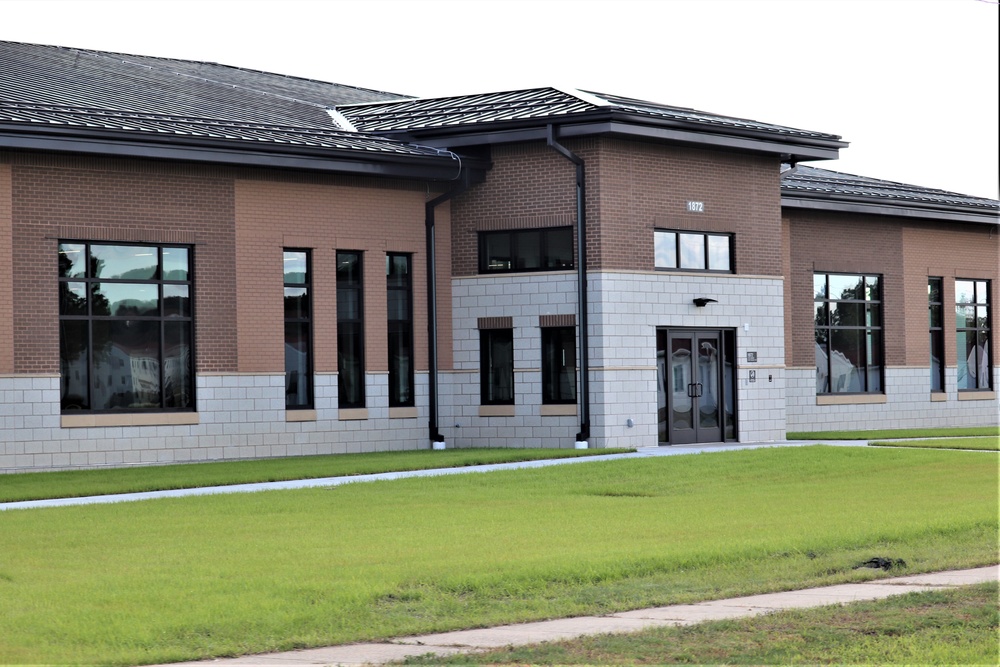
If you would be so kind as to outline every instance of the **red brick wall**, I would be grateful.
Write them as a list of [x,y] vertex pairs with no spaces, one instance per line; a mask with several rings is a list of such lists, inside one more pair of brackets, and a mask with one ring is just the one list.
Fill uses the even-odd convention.
[[0,374],[9,374],[14,372],[13,323],[13,283],[12,246],[13,223],[12,216],[12,172],[9,165],[0,164]]
[[57,240],[62,239],[187,243],[194,244],[197,369],[201,372],[236,370],[235,317],[235,288],[232,180],[216,169],[130,160],[78,158],[35,154],[11,156],[13,196],[14,339],[15,373],[58,373]]
[[[775,158],[604,138],[566,141],[565,145],[586,161],[588,269],[654,270],[654,228],[688,229],[736,234],[736,267],[739,274],[781,275],[779,165]],[[493,166],[485,182],[456,200],[454,211],[454,272],[459,276],[477,274],[477,232],[486,230],[575,225],[576,211],[575,166],[541,142],[493,148]],[[687,213],[686,204],[688,200],[704,202],[705,213]]]
[[[788,209],[784,212],[789,233],[787,261],[789,266],[785,287],[786,299],[786,363],[795,366],[811,366],[815,364],[813,313],[813,272],[873,273],[883,275],[883,319],[886,366],[928,366],[929,360],[927,297],[927,277],[932,276],[944,277],[946,355],[948,365],[954,366],[954,310],[948,305],[954,303],[954,277],[993,280],[994,309],[1000,278],[1000,242],[989,226],[915,220],[891,217]],[[1000,339],[994,326],[993,350]]]

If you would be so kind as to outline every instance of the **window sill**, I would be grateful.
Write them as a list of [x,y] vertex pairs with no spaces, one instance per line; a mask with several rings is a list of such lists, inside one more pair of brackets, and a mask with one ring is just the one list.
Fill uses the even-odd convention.
[[947,394],[943,392],[935,392],[930,394],[930,402],[946,402],[948,399]]
[[958,401],[971,401],[988,400],[995,401],[997,397],[996,391],[960,391],[958,394]]
[[388,413],[390,419],[409,419],[418,417],[418,412],[416,407],[390,407]]
[[479,417],[511,417],[515,416],[515,405],[480,405],[479,410]]
[[145,414],[141,413],[121,414],[61,415],[61,428],[79,428],[102,427],[196,425],[200,423],[199,414],[190,412],[182,413],[157,413]]
[[883,404],[887,403],[887,397],[883,394],[872,394],[868,395],[856,394],[841,395],[831,394],[816,396],[816,405],[843,405],[866,404]]
[[577,404],[543,404],[540,408],[540,416],[577,416]]
[[338,412],[338,417],[340,421],[361,420],[368,420],[368,408],[356,408],[354,409],[340,409]]
[[317,420],[317,411],[314,409],[299,409],[295,410],[286,410],[286,422],[308,422]]

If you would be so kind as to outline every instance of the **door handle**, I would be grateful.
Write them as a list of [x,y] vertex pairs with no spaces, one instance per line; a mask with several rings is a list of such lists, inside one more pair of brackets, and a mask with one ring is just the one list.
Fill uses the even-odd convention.
[[703,384],[701,383],[697,383],[697,394],[696,396],[700,398],[703,394]]

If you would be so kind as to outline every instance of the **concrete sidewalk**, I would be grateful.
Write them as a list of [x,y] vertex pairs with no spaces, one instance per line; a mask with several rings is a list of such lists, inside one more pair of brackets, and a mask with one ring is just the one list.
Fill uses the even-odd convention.
[[381,643],[356,644],[179,664],[189,667],[224,667],[242,665],[280,665],[290,667],[318,665],[377,665],[429,653],[444,655],[575,638],[595,634],[634,632],[653,627],[690,625],[704,621],[748,617],[786,609],[795,609],[879,599],[911,592],[925,591],[991,581],[1000,580],[1000,565],[981,568],[916,575],[826,587],[616,613],[605,616],[571,618],[392,639]]

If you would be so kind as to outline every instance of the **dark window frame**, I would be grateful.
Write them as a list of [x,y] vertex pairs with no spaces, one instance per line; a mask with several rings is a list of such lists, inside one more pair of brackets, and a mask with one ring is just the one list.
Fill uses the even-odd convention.
[[[577,399],[576,326],[547,326],[541,328],[542,404],[547,405],[560,405],[575,404]],[[562,353],[562,359],[558,361],[547,358],[551,350],[556,350],[560,338],[564,339],[558,348]],[[567,390],[558,376],[566,371],[570,370],[571,381]],[[553,373],[558,367],[559,373]]]
[[[303,282],[288,282],[284,280],[285,275],[283,270],[283,287],[285,291],[286,306],[284,315],[285,337],[285,365],[286,379],[285,410],[306,410],[315,408],[314,365],[314,345],[315,339],[313,321],[312,254],[310,249],[302,248],[283,248],[283,261],[288,255],[301,253],[305,255],[305,274]],[[288,326],[305,325],[307,340],[305,353],[305,365],[304,380],[306,384],[304,399],[295,402],[289,392],[289,375],[294,371],[288,367]],[[287,293],[288,289],[305,289],[303,302],[305,305],[304,314],[297,317],[289,317],[287,306]]]
[[[348,250],[336,250],[337,270],[337,295],[338,301],[337,314],[338,384],[338,409],[351,409],[364,408],[366,404],[365,338],[364,295],[364,251]],[[349,329],[357,344],[358,361],[356,365],[357,377],[349,377],[354,371],[348,372],[343,355],[345,349],[344,340]],[[349,256],[356,261],[357,284],[349,284],[342,276],[340,269],[342,257],[346,260]],[[345,317],[340,298],[348,293],[355,294],[357,302],[357,317],[349,318]],[[346,386],[349,380],[353,381],[359,394],[358,400],[347,400]]]
[[[722,232],[706,232],[695,230],[672,229],[666,228],[654,228],[654,268],[658,271],[683,272],[697,273],[736,274],[735,249],[735,234]],[[702,237],[702,258],[705,268],[699,268],[681,267],[681,234]],[[656,265],[656,253],[657,237],[661,234],[674,234],[674,267]],[[728,259],[729,267],[725,269],[714,269],[709,267],[711,257],[709,243],[709,238],[727,238]]]
[[[401,292],[406,300],[406,312],[404,318],[393,318],[392,309],[387,307],[387,348],[389,372],[388,377],[388,404],[390,408],[415,406],[415,362],[413,312],[413,271],[414,265],[412,253],[394,253],[386,253],[387,304],[392,303],[391,294],[395,292]],[[398,361],[403,358],[399,355],[394,356],[393,338],[402,339],[409,353],[408,364],[404,378],[405,384],[400,382],[400,371]],[[403,285],[392,285],[391,280],[391,268],[393,260],[399,258],[406,259],[406,279]]]
[[[823,390],[817,385],[817,395],[876,395],[885,393],[885,361],[884,308],[885,281],[883,274],[869,273],[854,273],[815,271],[813,282],[814,342],[820,348],[820,332],[825,332],[825,349],[822,350],[826,356],[826,384]],[[835,331],[864,331],[866,342],[874,332],[878,332],[878,348],[877,352],[880,363],[874,364],[868,354],[867,345],[863,347],[863,363],[851,366],[860,370],[859,375],[864,381],[864,388],[860,391],[835,391],[832,386],[833,370],[833,355],[831,349],[833,336]],[[866,323],[864,325],[832,324],[830,304],[848,304],[861,305],[864,309],[866,321],[869,307],[877,307],[879,316],[877,323]],[[830,299],[829,288],[831,276],[862,279],[863,298]],[[823,298],[818,298],[815,291],[816,279],[819,275],[825,277]],[[878,280],[878,299],[869,298],[870,279]],[[817,321],[817,309],[819,304],[823,304],[824,324]],[[878,387],[872,387],[872,371],[875,367],[879,370],[876,376]],[[817,375],[820,370],[817,362]]]
[[[956,383],[959,393],[993,391],[993,352],[991,343],[992,321],[992,281],[988,279],[980,279],[960,277],[956,277],[954,299],[956,307],[956,319],[960,308],[973,307],[976,319],[974,327],[956,325],[956,363],[960,364],[964,359],[967,368],[968,357],[961,351],[957,349],[960,334],[973,335],[977,338],[984,337],[987,342],[985,348],[975,347],[976,355],[975,364],[978,387],[962,387],[961,378],[957,378]],[[973,284],[973,301],[959,301],[959,282],[968,282]],[[985,369],[986,385],[982,386],[978,379],[980,371]],[[985,317],[980,319],[977,311],[981,308],[985,310]],[[985,354],[985,363],[979,359],[981,354]],[[982,285],[984,294],[980,294],[980,285]]]
[[[481,393],[480,397],[481,405],[514,405],[516,400],[514,364],[514,341],[513,328],[491,328],[489,329],[480,329],[480,367]],[[510,369],[494,369],[492,355],[494,342],[508,342],[510,346]],[[498,390],[497,380],[507,380],[509,388],[509,398],[493,398],[498,394],[504,393]],[[505,339],[498,341],[499,337]]]
[[[936,277],[930,276],[928,280],[928,323],[929,331],[930,391],[936,393],[942,393],[946,391],[945,377],[946,357],[944,331],[944,281],[942,277]],[[936,350],[939,354],[938,367],[934,367],[934,356]]]
[[[59,333],[61,378],[60,407],[62,414],[98,414],[195,412],[197,405],[196,391],[195,320],[195,267],[194,248],[191,244],[168,243],[103,241],[75,239],[58,239],[57,244],[57,256],[65,255],[64,246],[84,246],[84,276],[65,276],[62,266],[57,267],[59,294]],[[158,345],[157,352],[159,405],[154,407],[137,407],[133,406],[94,408],[96,383],[100,382],[94,354],[94,326],[104,322],[111,323],[119,322],[158,323]],[[91,251],[94,246],[109,247],[155,248],[157,259],[154,278],[119,277],[115,278],[95,275],[96,263]],[[157,289],[157,315],[131,313],[124,315],[94,314],[94,305],[103,285],[155,285]],[[82,323],[86,329],[86,340],[84,344],[86,396],[81,396],[83,405],[67,408],[68,371],[69,363],[64,356],[69,344],[65,337],[66,324],[75,322]],[[167,328],[169,324],[186,324],[187,373],[186,382],[178,392],[168,393],[169,379],[165,371],[168,341]],[[187,254],[186,267],[187,280],[164,279],[164,252],[172,249],[184,250]],[[164,287],[179,286],[187,288],[186,314],[169,314],[165,312],[169,297],[164,295]],[[75,293],[71,287],[71,283],[84,284],[85,313],[64,313],[64,306]],[[186,399],[186,405],[168,406],[169,398],[178,395]],[[124,368],[124,363],[120,358],[118,365],[109,362],[109,368]]]
[[[524,273],[562,271],[568,271],[575,268],[575,258],[573,252],[573,228],[569,226],[524,229],[484,231],[478,233],[478,269],[480,274]],[[510,267],[490,267],[487,253],[489,239],[504,236],[509,236],[510,260]],[[533,268],[518,267],[518,263],[525,256],[520,251],[520,243],[527,235],[539,233],[539,247],[538,266]],[[551,237],[556,234],[569,234],[569,251],[568,263],[552,266],[557,258],[550,253]]]

